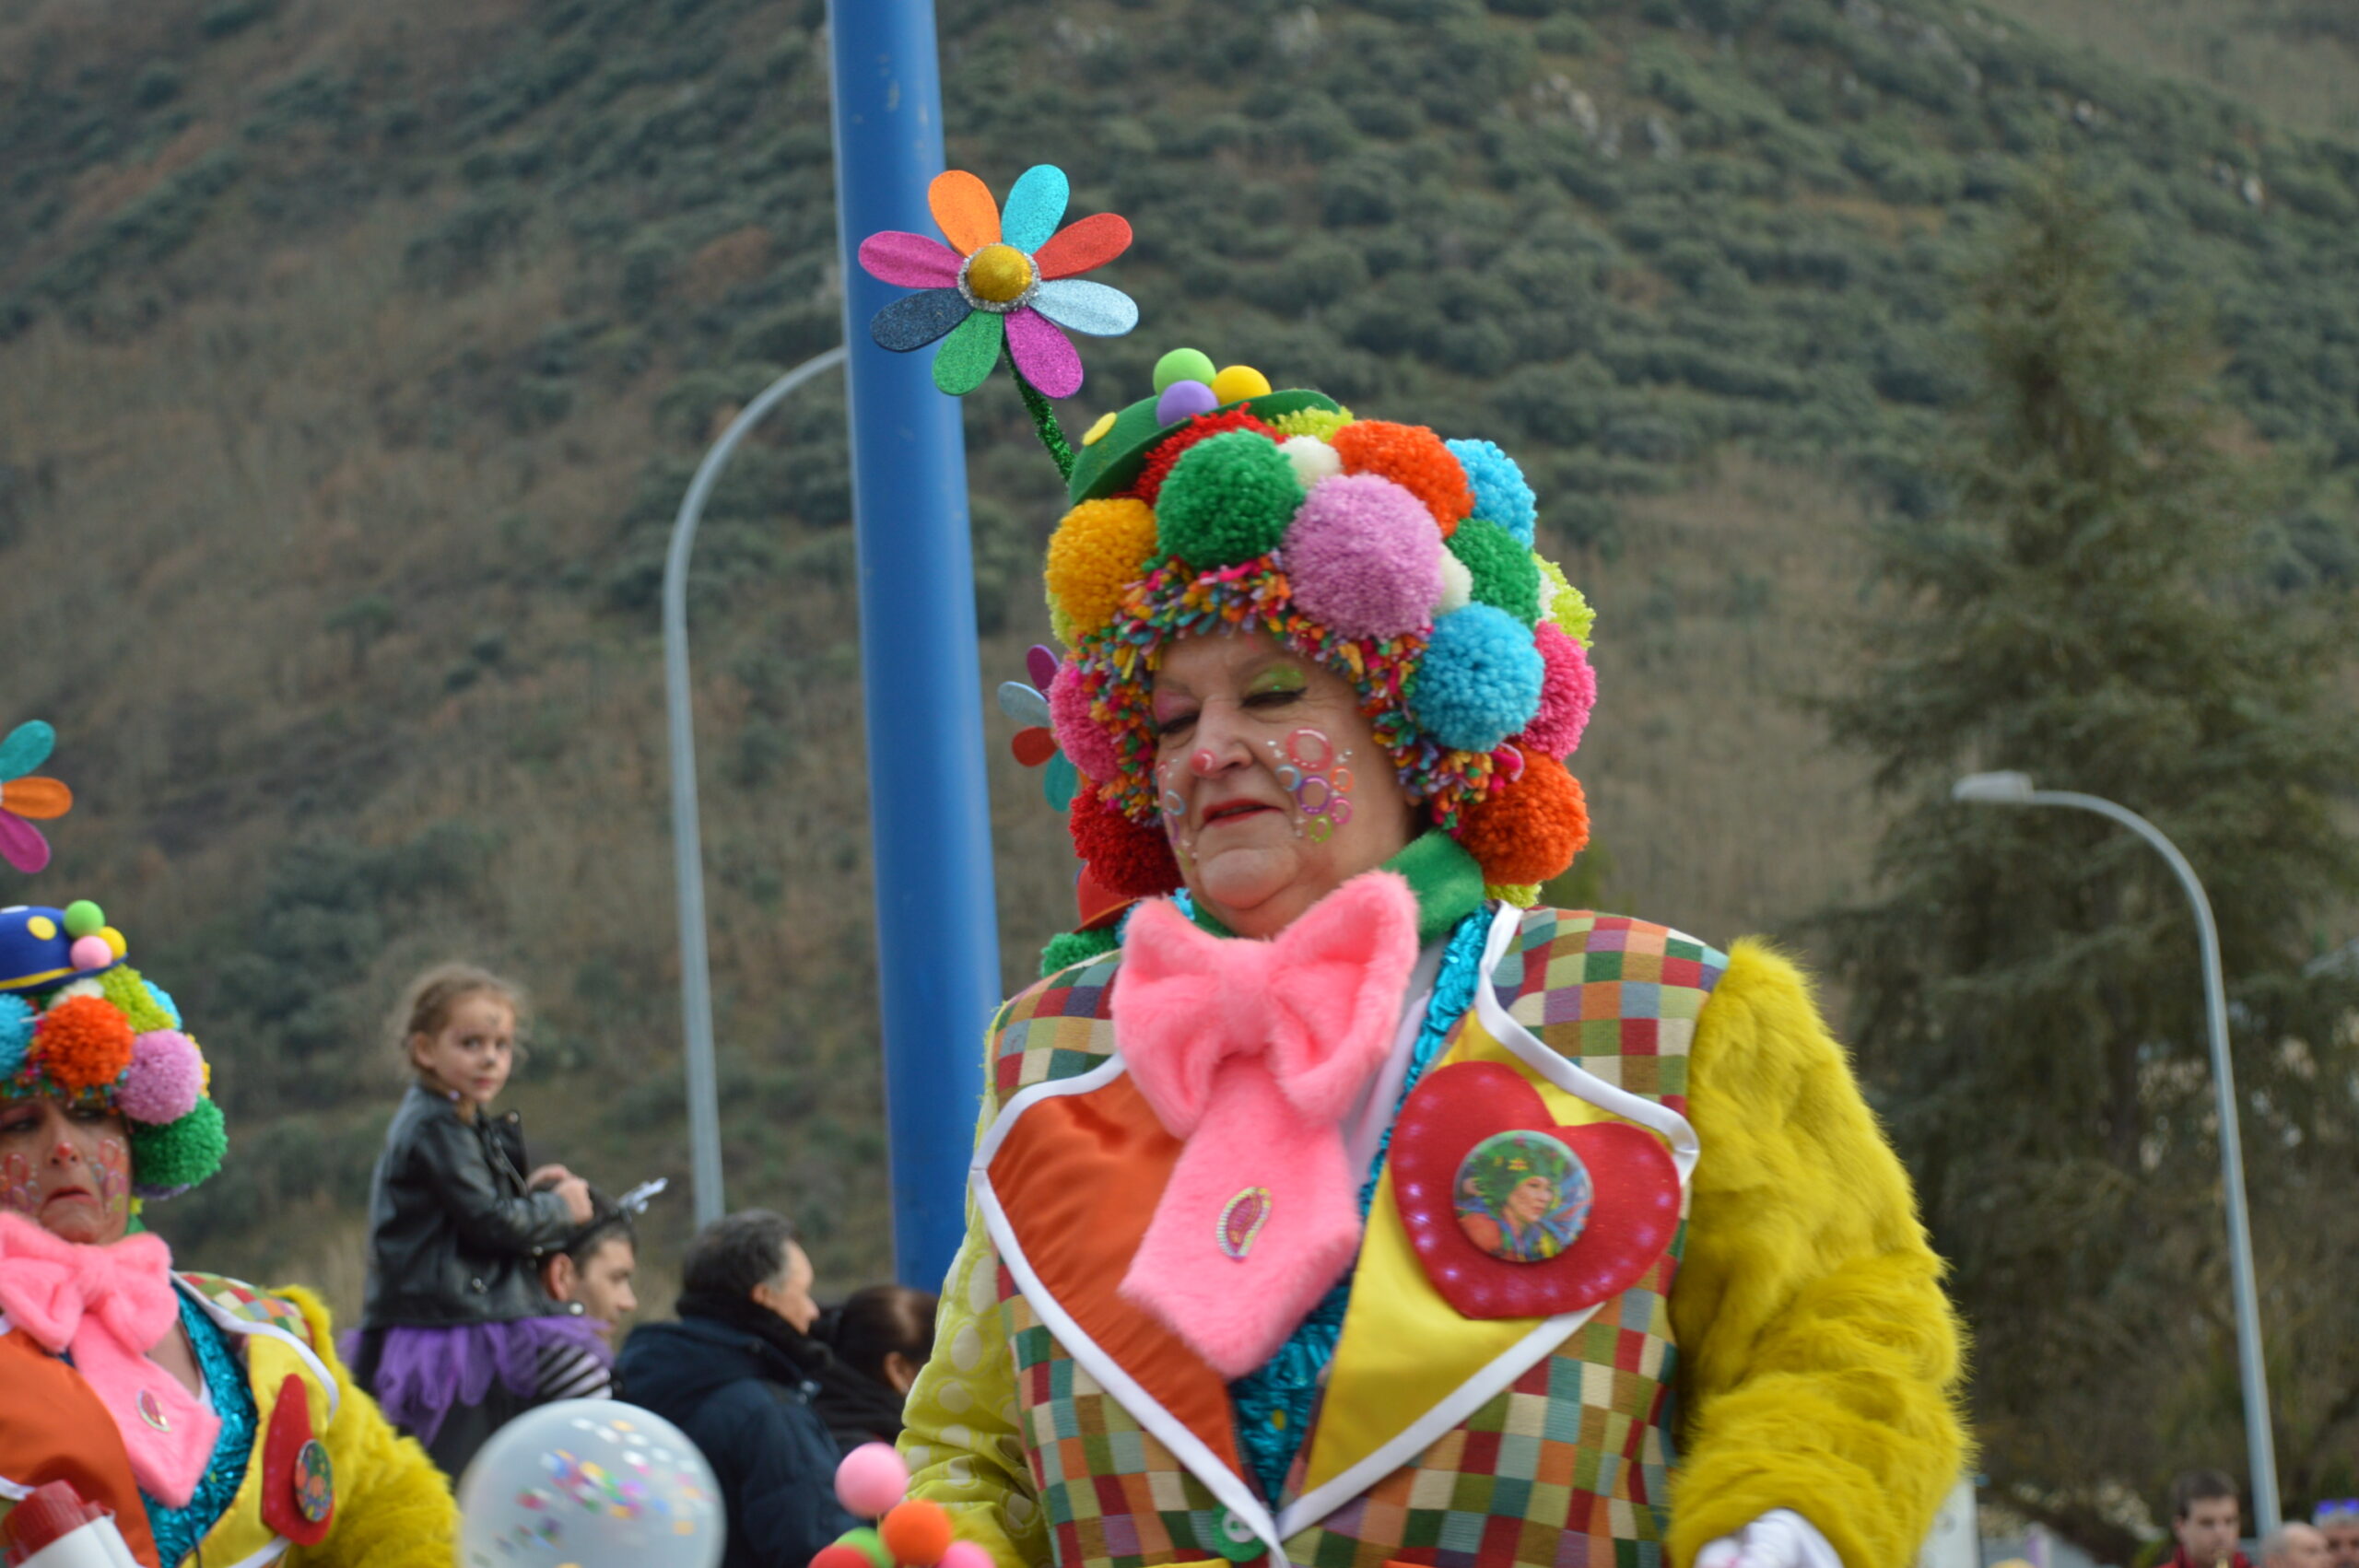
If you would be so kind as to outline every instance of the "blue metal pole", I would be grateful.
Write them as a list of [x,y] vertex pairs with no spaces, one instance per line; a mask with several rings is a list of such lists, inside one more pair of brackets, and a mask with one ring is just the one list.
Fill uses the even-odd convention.
[[880,228],[933,232],[925,188],[944,166],[938,60],[932,0],[830,0],[836,184],[844,298],[867,752],[897,1271],[907,1284],[938,1287],[963,1235],[965,1182],[981,1082],[981,1034],[1001,994],[960,405],[931,384],[930,356],[886,354],[869,339],[869,318],[899,291],[868,278],[856,262],[859,240]]

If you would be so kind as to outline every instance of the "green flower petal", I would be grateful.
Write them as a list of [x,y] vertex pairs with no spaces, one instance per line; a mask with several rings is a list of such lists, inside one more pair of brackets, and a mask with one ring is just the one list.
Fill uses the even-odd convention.
[[933,372],[936,387],[947,395],[963,396],[981,385],[1001,354],[1004,328],[1001,315],[977,310],[944,339],[933,358]]

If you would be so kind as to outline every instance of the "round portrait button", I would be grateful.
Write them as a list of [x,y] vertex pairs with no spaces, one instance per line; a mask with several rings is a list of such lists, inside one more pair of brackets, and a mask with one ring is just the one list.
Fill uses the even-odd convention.
[[1503,1261],[1542,1263],[1559,1256],[1581,1235],[1593,1203],[1593,1187],[1580,1158],[1563,1141],[1547,1131],[1518,1129],[1495,1134],[1477,1142],[1460,1163],[1453,1186],[1456,1218],[1462,1235],[1480,1250]]

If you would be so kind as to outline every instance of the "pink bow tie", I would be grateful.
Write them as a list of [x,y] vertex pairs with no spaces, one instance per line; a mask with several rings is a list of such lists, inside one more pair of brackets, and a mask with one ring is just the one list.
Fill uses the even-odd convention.
[[1131,1077],[1164,1127],[1186,1143],[1121,1287],[1123,1294],[1163,1321],[1230,1380],[1262,1366],[1353,1260],[1362,1226],[1340,1126],[1389,1055],[1391,1034],[1416,952],[1416,903],[1398,874],[1371,872],[1347,882],[1270,941],[1215,938],[1195,927],[1168,901],[1144,905],[1131,919],[1111,1006],[1116,1041]]
[[170,1277],[170,1253],[159,1237],[143,1233],[105,1246],[66,1243],[18,1214],[0,1212],[0,1308],[11,1328],[26,1332],[53,1354],[71,1352],[76,1369],[113,1415],[139,1487],[170,1506],[185,1506],[210,1455],[219,1429],[218,1417],[146,1354],[173,1328],[179,1309]]

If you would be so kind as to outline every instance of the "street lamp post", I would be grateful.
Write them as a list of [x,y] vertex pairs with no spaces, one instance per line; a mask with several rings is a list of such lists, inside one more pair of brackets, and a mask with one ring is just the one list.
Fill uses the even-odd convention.
[[722,472],[744,437],[784,398],[811,378],[845,361],[840,345],[809,359],[773,381],[738,414],[701,461],[677,512],[666,558],[662,607],[676,894],[695,1221],[699,1227],[722,1217],[724,1210],[717,1087],[687,623],[687,570],[695,537],[707,501]]
[[2008,771],[1969,775],[1953,785],[1952,799],[1968,802],[2072,808],[2101,814],[2131,829],[2160,854],[2177,877],[2193,908],[2199,935],[2209,1039],[2220,1126],[2220,1141],[2243,1400],[2252,1487],[2260,1534],[2277,1529],[2281,1518],[2242,1161],[2218,935],[2209,899],[2194,870],[2173,843],[2145,818],[2110,801],[2079,792],[2036,790],[2028,774]]

